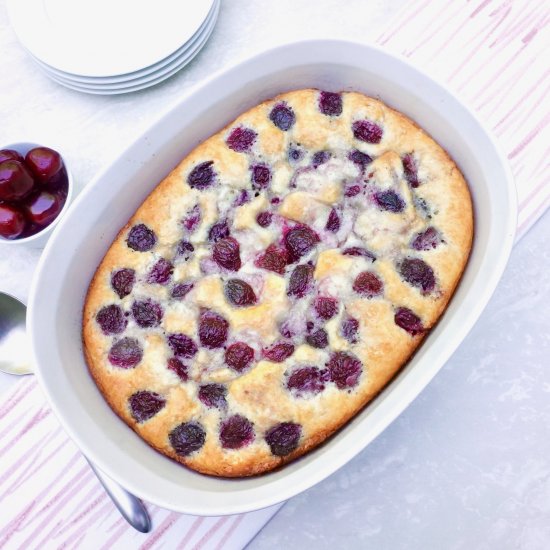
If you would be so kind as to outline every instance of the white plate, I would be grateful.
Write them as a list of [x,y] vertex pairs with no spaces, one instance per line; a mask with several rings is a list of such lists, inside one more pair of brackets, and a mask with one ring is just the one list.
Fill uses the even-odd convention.
[[[233,514],[263,508],[291,497],[321,481],[354,457],[406,408],[444,364],[474,324],[492,294],[503,271],[513,243],[517,213],[515,189],[507,162],[479,121],[446,88],[406,62],[372,46],[360,45],[341,41],[317,40],[283,46],[256,56],[212,77],[191,91],[86,187],[56,228],[40,260],[30,295],[28,320],[38,377],[51,405],[68,433],[92,461],[133,493],[160,506],[185,513],[203,515]],[[462,280],[446,312],[409,363],[374,401],[322,446],[286,467],[262,476],[236,480],[217,479],[196,473],[154,451],[113,413],[91,379],[83,357],[81,341],[81,316],[86,290],[96,268],[116,234],[159,181],[196,145],[224,126],[244,110],[283,91],[309,86],[332,90],[359,90],[378,97],[415,119],[454,157],[469,182],[475,206],[476,230],[471,257]],[[418,428],[430,430],[429,424]]]
[[11,23],[20,41],[33,55],[49,65],[65,72],[85,76],[114,76],[132,72],[148,67],[164,59],[190,40],[206,19],[214,0],[183,2],[179,0],[93,0],[8,0],[8,11]]
[[[147,88],[157,84],[165,80],[177,72],[190,62],[199,52],[205,44],[213,31],[217,18],[213,17],[208,27],[204,29],[199,39],[190,50],[186,50],[182,55],[158,71],[148,75],[122,83],[100,85],[79,83],[67,80],[52,72],[45,66],[37,60],[35,60],[43,71],[52,79],[58,83],[73,90],[88,93],[102,95],[110,95],[133,92]],[[217,10],[215,14],[217,17]]]
[[217,18],[219,11],[220,0],[214,0],[212,7],[207,18],[189,41],[166,58],[150,66],[138,71],[121,75],[108,77],[87,77],[65,72],[48,65],[28,51],[34,61],[38,63],[45,71],[62,80],[66,80],[77,85],[108,85],[125,84],[131,81],[150,76],[155,73],[180,60],[184,54],[195,50],[196,46],[202,39],[207,29],[211,29]]

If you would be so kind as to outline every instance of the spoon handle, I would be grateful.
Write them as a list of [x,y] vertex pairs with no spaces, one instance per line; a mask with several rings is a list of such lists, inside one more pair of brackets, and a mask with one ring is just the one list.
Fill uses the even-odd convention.
[[86,458],[91,468],[103,486],[105,490],[121,514],[131,526],[143,533],[148,533],[151,529],[151,523],[150,518],[146,509],[142,502],[132,494],[127,491],[100,470]]

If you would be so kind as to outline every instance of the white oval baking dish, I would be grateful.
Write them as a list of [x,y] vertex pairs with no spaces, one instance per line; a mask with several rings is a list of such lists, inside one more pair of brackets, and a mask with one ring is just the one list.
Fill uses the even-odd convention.
[[[265,52],[216,75],[190,92],[86,187],[56,228],[41,259],[30,295],[28,322],[39,379],[57,416],[81,450],[109,475],[143,499],[172,510],[199,515],[222,515],[250,511],[283,501],[321,481],[354,457],[406,408],[444,364],[474,324],[492,294],[503,271],[511,249],[516,225],[516,195],[511,173],[490,136],[473,115],[446,88],[401,59],[371,46],[331,40],[314,40],[288,45]],[[475,236],[472,254],[462,280],[445,314],[406,367],[375,400],[324,445],[280,470],[255,478],[227,480],[204,476],[187,469],[154,451],[111,411],[89,375],[81,348],[81,313],[86,290],[96,268],[115,235],[156,184],[198,143],[217,131],[244,110],[283,91],[311,86],[329,90],[358,90],[379,98],[413,118],[449,151],[468,179],[475,204]]]

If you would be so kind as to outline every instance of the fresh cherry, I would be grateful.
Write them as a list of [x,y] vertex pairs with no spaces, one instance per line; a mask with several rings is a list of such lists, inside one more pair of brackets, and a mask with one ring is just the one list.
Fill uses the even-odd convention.
[[63,201],[59,195],[51,193],[47,191],[43,191],[38,194],[30,198],[25,205],[25,211],[27,219],[33,223],[41,227],[44,227],[50,224],[59,214],[63,207]]
[[6,160],[0,164],[0,200],[13,201],[20,200],[29,195],[34,186],[34,180],[32,174],[22,162],[15,160]]
[[47,147],[36,147],[27,152],[25,159],[26,164],[34,175],[37,181],[41,183],[46,183],[56,176],[63,166],[63,162],[59,153],[56,151]]
[[23,157],[16,151],[12,149],[2,149],[4,150],[0,150],[0,163],[5,161],[8,160],[14,160],[22,162],[24,161]]
[[25,218],[22,212],[16,207],[6,204],[0,204],[0,236],[1,236],[7,239],[15,239],[21,235],[25,228]]

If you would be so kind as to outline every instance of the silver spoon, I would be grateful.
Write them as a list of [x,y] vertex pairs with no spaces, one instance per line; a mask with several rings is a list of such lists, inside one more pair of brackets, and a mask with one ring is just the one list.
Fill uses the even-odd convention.
[[[15,375],[33,374],[32,361],[26,335],[26,306],[13,296],[0,292],[0,371]],[[136,530],[145,533],[151,531],[151,522],[148,514],[142,502],[98,469],[86,457],[86,459],[107,493],[121,514]]]

